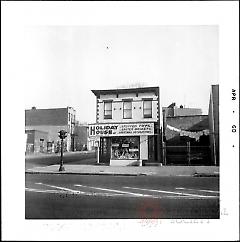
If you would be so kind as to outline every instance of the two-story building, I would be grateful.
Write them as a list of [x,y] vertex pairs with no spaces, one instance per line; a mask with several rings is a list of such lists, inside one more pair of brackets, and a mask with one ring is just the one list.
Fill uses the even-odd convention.
[[96,97],[96,124],[89,124],[89,138],[99,146],[99,163],[103,163],[117,166],[136,165],[143,165],[147,163],[156,163],[160,164],[162,161],[161,149],[162,139],[162,109],[160,106],[160,102],[159,87],[144,87],[142,88],[116,89],[106,90],[92,90],[92,91]]

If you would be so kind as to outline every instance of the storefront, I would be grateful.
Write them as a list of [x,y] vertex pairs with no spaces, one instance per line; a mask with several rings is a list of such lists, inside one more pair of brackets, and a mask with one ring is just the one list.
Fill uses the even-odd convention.
[[112,165],[118,165],[122,166],[127,165],[141,165],[143,160],[147,160],[153,154],[149,154],[149,141],[154,135],[154,123],[143,123],[129,123],[95,124],[89,125],[89,137],[95,140],[97,145],[99,144],[98,150],[99,154],[99,163],[104,163]]

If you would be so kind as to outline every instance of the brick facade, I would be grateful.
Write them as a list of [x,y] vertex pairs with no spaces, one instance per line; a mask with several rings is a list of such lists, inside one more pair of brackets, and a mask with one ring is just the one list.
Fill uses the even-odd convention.
[[52,143],[56,147],[59,143],[60,140],[57,133],[61,130],[67,131],[67,138],[65,139],[66,147],[66,151],[74,151],[74,132],[76,111],[72,107],[49,109],[38,109],[34,107],[33,108],[25,111],[25,130],[34,130],[48,133],[47,134],[47,142]]
[[166,128],[167,124],[178,129],[190,131],[194,132],[203,130],[208,129],[209,129],[208,116],[209,115],[196,115],[194,116],[187,116],[171,117],[167,117],[165,120],[165,141],[169,144],[176,144],[185,143],[185,141],[180,137],[179,133]]

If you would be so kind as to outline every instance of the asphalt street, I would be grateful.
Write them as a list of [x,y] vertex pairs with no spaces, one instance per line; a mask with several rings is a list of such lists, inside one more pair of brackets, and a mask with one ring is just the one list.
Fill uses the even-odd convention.
[[219,177],[170,177],[142,176],[133,177],[129,176],[113,176],[97,175],[93,176],[89,175],[49,174],[26,174],[25,203],[25,215],[26,219],[122,219],[150,219],[159,218],[163,219],[167,218],[196,219],[215,219],[219,218]]

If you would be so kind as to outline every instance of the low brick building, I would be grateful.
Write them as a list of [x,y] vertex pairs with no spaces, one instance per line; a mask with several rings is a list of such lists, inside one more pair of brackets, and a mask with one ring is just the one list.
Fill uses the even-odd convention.
[[38,130],[25,130],[26,135],[27,133],[26,148],[26,153],[31,153],[46,152],[47,150],[48,132],[46,132]]
[[64,142],[65,142],[65,151],[74,151],[74,132],[76,111],[71,107],[62,108],[44,109],[38,109],[34,107],[33,108],[25,111],[25,131],[31,130],[35,130],[37,132],[43,132],[47,133],[47,137],[45,137],[47,144],[48,150],[54,150],[54,148],[56,152],[59,148],[59,141],[58,132],[63,129],[63,130],[67,131],[67,137]]
[[176,103],[173,103],[167,107],[163,107],[163,112],[166,114],[163,114],[167,117],[174,117],[185,116],[189,116],[202,115],[202,109],[198,108],[187,108],[182,106],[184,105],[180,105],[178,108],[176,105]]
[[[167,117],[165,120],[165,124],[164,141],[165,141],[169,144],[180,144],[184,143],[186,139],[182,135],[181,137],[181,133],[169,127],[173,127],[177,129],[185,131],[196,132],[209,129],[209,124],[208,115],[196,115],[194,116],[183,116]],[[206,145],[209,145],[209,142],[207,142]],[[194,138],[192,142],[196,142],[194,140]]]

